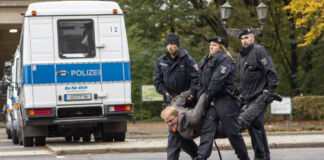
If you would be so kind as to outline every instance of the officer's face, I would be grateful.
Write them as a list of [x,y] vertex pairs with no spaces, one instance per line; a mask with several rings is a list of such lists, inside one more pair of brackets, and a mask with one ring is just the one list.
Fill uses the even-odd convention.
[[173,55],[179,50],[179,47],[177,45],[169,43],[168,45],[167,43],[167,49],[170,54]]
[[209,49],[211,54],[215,53],[219,51],[223,51],[222,50],[221,46],[217,43],[213,42],[210,42],[210,46]]
[[169,116],[165,118],[164,117],[164,122],[168,124],[167,125],[171,127],[172,128],[177,128],[178,115],[176,116],[171,115]]
[[246,35],[242,35],[240,40],[241,40],[242,45],[245,49],[246,48],[249,46],[254,43],[254,35],[252,34],[248,34]]

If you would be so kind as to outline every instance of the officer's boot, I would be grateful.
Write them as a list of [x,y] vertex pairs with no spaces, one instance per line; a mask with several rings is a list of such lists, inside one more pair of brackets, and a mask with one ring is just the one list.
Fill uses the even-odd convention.
[[255,157],[254,160],[266,160],[266,158],[264,157]]
[[192,160],[206,160],[206,158],[200,155],[199,155]]

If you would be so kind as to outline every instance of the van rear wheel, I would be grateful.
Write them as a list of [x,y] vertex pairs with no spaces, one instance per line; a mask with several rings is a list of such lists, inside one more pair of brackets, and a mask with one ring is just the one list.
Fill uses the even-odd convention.
[[33,137],[23,137],[23,146],[26,147],[32,147],[33,145]]
[[35,137],[35,145],[38,146],[45,146],[46,144],[46,137]]
[[75,142],[79,142],[80,140],[80,136],[73,136],[73,141]]
[[83,142],[90,142],[91,140],[91,134],[86,134],[82,136]]
[[126,135],[125,132],[117,132],[119,133],[115,133],[114,138],[115,141],[118,142],[124,142],[125,140]]
[[106,142],[113,142],[113,135],[111,133],[107,133],[103,135],[103,141]]
[[65,139],[66,142],[72,142],[72,136],[66,136]]

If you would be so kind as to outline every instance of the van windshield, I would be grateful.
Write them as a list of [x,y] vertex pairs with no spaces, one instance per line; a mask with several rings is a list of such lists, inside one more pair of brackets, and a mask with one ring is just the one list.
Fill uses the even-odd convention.
[[59,56],[61,58],[88,58],[95,57],[94,27],[93,22],[92,20],[60,20],[59,19],[58,24]]

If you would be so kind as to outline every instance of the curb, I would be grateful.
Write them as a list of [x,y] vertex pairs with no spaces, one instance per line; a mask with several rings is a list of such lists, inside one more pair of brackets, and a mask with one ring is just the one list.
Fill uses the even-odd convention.
[[[78,154],[95,154],[116,153],[134,153],[155,152],[166,152],[166,147],[146,148],[148,147],[138,148],[134,148],[136,147],[130,148],[114,148],[90,149],[81,149],[83,150],[77,149],[72,149],[68,150],[60,149],[53,149],[50,147],[46,146],[47,149],[53,153],[57,155]],[[312,142],[308,143],[284,143],[280,144],[272,143],[274,144],[269,144],[269,148],[271,149],[290,148],[309,148],[324,147],[324,142]],[[225,145],[221,146],[217,146],[222,150],[233,150],[231,146],[229,145]],[[247,145],[248,150],[249,149],[253,149],[251,145]],[[215,146],[213,146],[213,150],[216,150]]]

